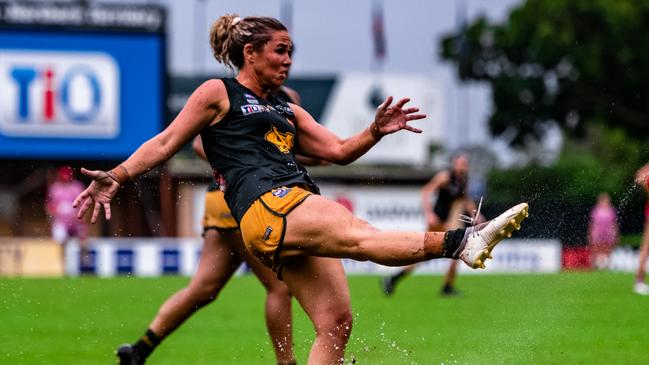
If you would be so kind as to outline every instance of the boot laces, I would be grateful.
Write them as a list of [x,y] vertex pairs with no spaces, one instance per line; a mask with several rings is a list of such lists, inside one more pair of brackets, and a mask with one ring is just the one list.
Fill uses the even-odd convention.
[[473,210],[473,215],[471,216],[466,215],[462,214],[459,214],[459,221],[471,225],[470,230],[471,228],[470,234],[474,235],[475,233],[475,229],[479,215],[480,215],[481,207],[483,201],[483,197],[481,195],[477,209],[478,210]]

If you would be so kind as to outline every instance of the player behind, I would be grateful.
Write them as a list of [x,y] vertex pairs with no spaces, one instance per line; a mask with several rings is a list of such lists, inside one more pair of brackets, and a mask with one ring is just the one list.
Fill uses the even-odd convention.
[[[476,205],[469,195],[467,187],[468,181],[469,160],[466,154],[462,153],[455,156],[452,160],[452,165],[450,169],[438,172],[433,177],[421,190],[422,206],[429,231],[443,231],[464,228],[464,224],[460,219],[460,214],[471,213],[476,210]],[[383,279],[382,284],[383,290],[386,295],[391,295],[400,281],[406,277],[415,269],[416,265],[410,265],[393,275]],[[446,273],[441,291],[441,295],[452,295],[457,294],[454,284],[457,270],[457,260],[452,260]],[[477,221],[483,221],[485,217],[479,216]],[[431,202],[434,196],[437,197],[433,206]]]
[[56,171],[55,180],[50,184],[48,188],[45,207],[48,214],[51,218],[52,231],[52,239],[63,245],[63,258],[65,255],[65,248],[72,239],[78,239],[80,250],[80,263],[82,267],[87,265],[89,259],[87,246],[88,230],[88,226],[85,221],[76,219],[76,214],[75,209],[71,206],[74,200],[84,189],[84,185],[78,180],[74,178],[74,172],[72,167],[68,166],[61,166]]
[[[633,289],[635,293],[642,295],[649,295],[649,285],[647,285],[645,281],[646,273],[646,263],[649,256],[649,200],[648,198],[644,211],[644,228],[642,236],[638,265],[635,276],[635,283]],[[646,164],[636,172],[635,179],[636,184],[644,188],[646,192],[649,192],[649,164]]]

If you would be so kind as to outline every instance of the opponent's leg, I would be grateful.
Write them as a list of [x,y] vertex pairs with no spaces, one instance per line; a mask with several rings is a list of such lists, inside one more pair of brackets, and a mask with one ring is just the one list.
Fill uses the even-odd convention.
[[274,272],[264,265],[247,250],[244,245],[243,241],[239,236],[238,241],[233,240],[229,243],[239,254],[249,266],[253,272],[264,286],[267,292],[265,311],[266,324],[274,349],[277,359],[278,364],[283,365],[296,364],[293,349],[292,326],[291,299],[292,300],[291,294],[286,284],[279,280]]
[[642,237],[642,242],[639,255],[639,260],[635,278],[634,290],[637,294],[644,295],[649,295],[649,285],[645,284],[646,268],[646,263],[649,256],[649,220],[645,221],[644,229]]
[[238,230],[219,231],[212,229],[205,232],[204,245],[196,272],[188,286],[173,294],[160,308],[156,316],[143,336],[134,345],[123,345],[118,349],[117,354],[120,359],[120,364],[126,364],[133,365],[142,364],[159,343],[163,339],[179,326],[197,310],[214,300],[241,263],[241,257],[231,249],[227,242],[240,236]]
[[457,268],[458,260],[452,260],[449,265],[449,267],[444,277],[443,285],[440,293],[444,296],[449,296],[458,294],[457,290],[456,290],[454,285],[457,274]]
[[169,334],[197,310],[215,300],[221,290],[240,265],[242,261],[241,257],[229,247],[228,241],[239,239],[240,236],[238,230],[218,231],[214,229],[205,231],[205,242],[196,272],[187,287],[182,289],[166,301],[160,309],[159,313],[150,325],[151,329],[162,338]]
[[392,275],[386,277],[382,279],[381,284],[384,294],[389,296],[393,294],[396,288],[396,286],[400,281],[408,276],[412,273],[416,267],[416,263],[405,267],[396,273]]

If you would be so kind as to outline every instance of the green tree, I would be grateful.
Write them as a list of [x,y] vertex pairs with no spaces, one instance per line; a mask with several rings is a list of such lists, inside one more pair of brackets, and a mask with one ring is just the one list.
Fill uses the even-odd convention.
[[637,233],[642,231],[644,221],[642,212],[647,195],[632,182],[636,169],[647,161],[647,142],[629,139],[622,129],[590,125],[587,132],[588,137],[581,141],[571,139],[567,141],[558,159],[550,166],[531,165],[507,170],[493,170],[489,173],[487,195],[491,214],[521,200],[529,202],[532,213],[526,224],[525,234],[529,236],[558,238],[568,244],[585,244],[589,213],[599,193],[608,192],[618,209],[618,216],[623,234]]
[[586,142],[568,141],[556,162],[550,166],[541,166],[533,165],[502,171],[493,169],[488,176],[490,200],[498,202],[510,202],[522,199],[535,200],[540,198],[563,201],[572,204],[583,202],[592,203],[600,192],[609,192],[617,202],[627,199],[636,199],[643,196],[641,189],[634,188],[633,181],[635,171],[649,159],[647,152],[647,143],[643,141],[629,140],[621,129],[598,126],[590,126]]
[[449,35],[442,40],[442,57],[457,64],[460,78],[466,80],[481,80],[492,84],[494,109],[488,124],[493,135],[509,135],[513,145],[525,145],[528,141],[540,138],[550,123],[556,123],[573,136],[585,136],[588,124],[595,121],[622,128],[628,135],[642,140],[649,136],[649,32],[649,0],[528,0],[513,10],[503,23],[492,23],[482,16],[455,34]]

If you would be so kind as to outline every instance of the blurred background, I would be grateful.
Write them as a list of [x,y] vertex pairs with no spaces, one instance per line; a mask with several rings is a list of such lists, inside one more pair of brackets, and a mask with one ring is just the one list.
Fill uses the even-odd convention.
[[[429,117],[416,123],[424,133],[390,135],[351,166],[321,166],[308,169],[324,193],[380,229],[426,230],[420,189],[436,173],[450,167],[452,157],[461,152],[469,155],[469,194],[476,202],[483,198],[482,212],[488,219],[517,202],[529,201],[531,215],[513,239],[502,242],[483,274],[460,279],[468,294],[450,306],[428,298],[430,276],[436,281],[449,263],[439,260],[420,265],[412,285],[404,284],[403,293],[419,291],[400,302],[404,311],[392,311],[376,285],[376,277],[394,270],[365,262],[343,261],[351,282],[355,306],[381,328],[356,328],[350,351],[370,363],[403,363],[404,354],[412,354],[411,363],[535,363],[644,363],[649,357],[645,343],[647,318],[636,317],[639,302],[630,294],[644,222],[645,192],[633,184],[634,173],[649,160],[649,0],[353,0],[236,0],[0,1],[0,304],[0,323],[8,323],[0,334],[0,353],[12,363],[106,363],[117,342],[135,338],[166,296],[185,283],[200,257],[204,195],[212,175],[209,166],[194,155],[189,144],[168,162],[122,187],[112,205],[113,219],[95,224],[75,223],[63,230],[57,225],[74,221],[71,199],[89,182],[79,169],[111,169],[172,121],[194,89],[207,79],[235,76],[212,58],[208,40],[210,24],[225,13],[277,17],[287,26],[296,45],[288,85],[300,93],[303,108],[342,138],[364,130],[372,120],[376,106],[387,96],[409,97]],[[210,356],[226,356],[226,363],[260,363],[272,351],[257,338],[234,355],[196,352],[192,329],[205,324],[204,333],[217,333],[214,323],[205,320],[187,326],[157,358],[179,364],[194,356],[205,356],[203,363],[213,363]],[[609,195],[620,237],[605,261],[595,262],[588,234],[592,209],[603,194]],[[248,336],[252,330],[229,317],[217,325],[231,324],[232,340]],[[457,347],[479,337],[489,356],[482,358]],[[478,323],[495,326],[488,339],[470,331]],[[474,309],[478,299],[483,299],[495,318]],[[39,347],[38,335],[55,344],[43,353]],[[460,316],[427,320],[430,313],[456,313]],[[236,314],[243,301],[225,298]],[[494,352],[503,342],[513,347],[511,352]],[[297,346],[300,357],[308,353],[308,343]],[[79,351],[78,339],[95,339]],[[94,308],[94,321],[85,318],[86,308]],[[253,322],[263,335],[261,316]],[[298,318],[298,329],[309,325]]]
[[[470,194],[476,200],[484,196],[487,217],[518,201],[529,201],[534,213],[521,234],[525,238],[551,240],[572,255],[587,244],[588,213],[599,193],[609,193],[618,211],[622,248],[638,246],[642,224],[643,194],[632,186],[632,175],[647,159],[646,85],[642,82],[649,56],[644,50],[645,2],[531,1],[455,0],[441,5],[426,1],[237,1],[7,1],[0,3],[2,14],[0,37],[0,82],[3,97],[0,118],[0,234],[4,246],[0,269],[7,274],[29,274],[30,258],[22,249],[51,236],[51,217],[44,205],[57,168],[69,165],[80,180],[79,167],[108,169],[127,157],[140,144],[164,128],[174,118],[193,89],[206,79],[234,75],[213,60],[208,43],[209,26],[222,13],[279,17],[291,31],[296,47],[289,84],[301,95],[303,106],[321,123],[344,137],[366,128],[375,108],[386,95],[409,96],[429,117],[420,124],[424,135],[402,134],[389,136],[352,166],[314,167],[311,173],[326,194],[346,203],[355,213],[383,229],[424,229],[418,189],[437,171],[449,166],[450,156],[460,151],[470,154]],[[193,155],[189,146],[163,166],[123,187],[116,202],[113,220],[90,226],[89,239],[191,238],[200,243],[202,199],[211,172],[208,166]],[[74,245],[69,245],[67,267],[51,268],[56,272],[77,273]],[[87,269],[93,273],[126,258],[103,261],[95,256]],[[191,272],[191,259],[184,269],[179,252],[161,261],[177,260],[178,271]],[[160,263],[152,263],[143,273],[158,273]],[[123,271],[140,272],[133,261]],[[554,269],[560,269],[560,257],[552,257]],[[179,240],[158,241],[177,247]]]

